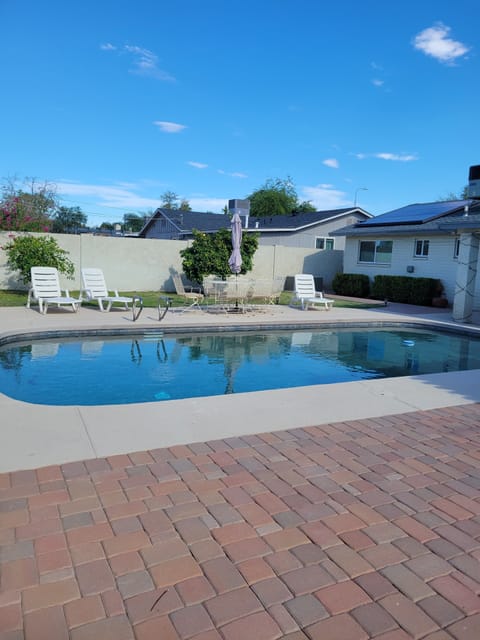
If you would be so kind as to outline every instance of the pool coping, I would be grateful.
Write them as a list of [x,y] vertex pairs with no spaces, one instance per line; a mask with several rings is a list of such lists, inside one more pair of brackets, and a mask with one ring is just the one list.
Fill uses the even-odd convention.
[[[124,405],[84,406],[63,406],[33,405],[12,399],[0,393],[0,409],[2,413],[3,446],[0,455],[0,472],[32,468],[111,455],[244,435],[425,410],[480,401],[480,386],[476,381],[480,370],[466,371],[340,383],[178,400]],[[17,326],[0,334],[0,344],[46,335],[53,336],[77,334],[96,335],[159,333],[207,332],[240,330],[277,329],[305,330],[337,327],[348,328],[356,326],[394,326],[434,328],[460,333],[480,334],[480,328],[456,324],[440,319],[390,313],[379,319],[376,313],[349,313],[344,309],[342,313],[329,312],[315,316],[315,321],[296,317],[278,320],[238,319],[214,323],[183,318],[173,318],[162,326],[158,322],[128,327],[116,324],[114,316],[107,318],[109,325],[81,326],[43,327]]]

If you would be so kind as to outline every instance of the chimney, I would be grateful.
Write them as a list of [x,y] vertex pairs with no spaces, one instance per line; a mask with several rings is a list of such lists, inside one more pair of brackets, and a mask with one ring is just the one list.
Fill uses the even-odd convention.
[[232,199],[228,201],[228,207],[229,213],[233,214],[237,213],[245,218],[243,227],[247,230],[248,225],[250,210],[250,201],[248,200]]
[[474,199],[480,199],[480,165],[470,166],[469,173],[469,183],[467,189],[467,197]]

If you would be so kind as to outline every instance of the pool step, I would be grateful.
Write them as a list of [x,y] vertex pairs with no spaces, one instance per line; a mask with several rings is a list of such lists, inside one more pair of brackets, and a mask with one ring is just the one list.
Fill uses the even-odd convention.
[[145,342],[162,340],[165,334],[161,331],[156,331],[154,332],[145,332],[143,335],[143,339]]

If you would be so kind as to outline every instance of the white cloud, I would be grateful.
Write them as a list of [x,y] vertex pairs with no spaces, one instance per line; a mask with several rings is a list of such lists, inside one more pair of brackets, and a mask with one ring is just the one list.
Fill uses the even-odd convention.
[[333,185],[325,184],[320,184],[316,186],[303,186],[301,189],[301,198],[312,202],[317,210],[332,209],[351,205],[351,201],[347,198],[347,194],[344,192],[334,188]]
[[393,161],[406,162],[414,161],[419,160],[417,156],[413,154],[406,154],[384,153],[378,153],[373,156],[380,159]]
[[339,164],[338,160],[334,158],[329,158],[331,159],[326,159],[321,163],[329,167],[337,169],[339,168]]
[[419,50],[441,62],[449,64],[468,53],[470,48],[463,44],[448,37],[451,28],[439,22],[432,27],[425,29],[415,36],[413,43],[415,49]]
[[168,133],[178,133],[185,129],[186,125],[165,121],[154,121],[153,124],[159,127],[161,131]]
[[175,78],[167,72],[161,69],[158,65],[158,56],[153,52],[147,49],[138,46],[130,45],[125,45],[120,48],[110,43],[100,44],[100,48],[105,51],[117,51],[120,53],[129,53],[133,60],[133,66],[131,72],[140,75],[148,76],[163,81],[175,82]]
[[[147,209],[155,209],[160,206],[160,198],[150,198],[142,196],[137,192],[150,181],[143,181],[139,184],[128,183],[128,189],[121,183],[110,185],[83,184],[66,180],[56,181],[57,191],[60,196],[69,196],[74,203],[86,211],[92,208],[107,208],[101,215],[108,220],[120,217],[126,211],[139,211]],[[221,213],[228,200],[227,198],[211,198],[201,194],[195,194],[190,197],[186,195],[180,197],[188,200],[193,210],[198,211],[206,211]],[[159,184],[153,185],[164,189],[169,185]],[[117,209],[109,213],[108,208]]]
[[215,213],[222,213],[225,206],[228,202],[228,199],[215,198],[211,198],[199,196],[191,196],[193,197],[187,198],[191,207],[195,211],[207,211]]
[[158,207],[160,199],[144,198],[134,191],[136,185],[129,185],[129,189],[123,186],[109,185],[99,185],[85,184],[63,181],[57,183],[57,192],[61,195],[65,195],[92,199],[95,205],[109,207],[131,209]]
[[380,79],[374,78],[376,79],[372,79],[372,81],[371,81],[374,86],[381,87],[384,85],[384,81]]
[[195,168],[200,169],[204,169],[208,167],[208,164],[200,163],[201,162],[188,161],[187,164]]
[[243,178],[247,178],[248,176],[247,174],[240,172],[227,172],[221,169],[218,169],[217,172],[222,175],[225,175],[230,177]]
[[361,160],[365,159],[369,157],[373,157],[379,159],[391,161],[405,162],[409,162],[418,160],[418,156],[415,154],[411,154],[403,153],[399,154],[397,153],[381,152],[379,153],[368,154],[364,153],[358,153],[354,154],[357,159]]

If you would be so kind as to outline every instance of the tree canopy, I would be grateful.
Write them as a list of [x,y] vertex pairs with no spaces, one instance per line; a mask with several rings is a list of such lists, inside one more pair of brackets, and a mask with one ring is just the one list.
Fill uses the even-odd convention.
[[3,248],[7,255],[7,265],[11,271],[19,271],[21,276],[22,281],[27,285],[30,281],[31,275],[30,273],[31,267],[40,265],[57,268],[59,272],[64,274],[71,279],[74,274],[74,264],[68,257],[68,252],[60,247],[55,239],[51,236],[41,236],[37,237],[28,234],[15,237]]
[[[190,246],[180,251],[183,260],[182,265],[185,273],[191,282],[201,283],[206,275],[215,275],[223,279],[232,274],[228,264],[232,250],[231,231],[226,228],[211,234],[207,234],[194,230],[193,234],[194,238]],[[253,268],[253,257],[258,247],[258,233],[244,233],[242,239],[241,247],[242,263],[241,273],[245,274]]]
[[79,230],[87,227],[87,217],[78,206],[73,207],[59,206],[52,216],[52,222],[51,231],[55,233],[78,233]]
[[291,177],[284,179],[277,178],[273,179],[269,179],[258,189],[247,196],[250,201],[250,215],[257,217],[265,217],[279,215],[287,215],[297,212],[312,212],[316,210],[314,206],[308,201],[300,201],[295,187]]
[[50,230],[51,222],[51,216],[57,205],[56,192],[54,186],[46,182],[40,184],[33,178],[26,178],[21,186],[16,178],[11,178],[4,181],[1,189],[0,204],[0,229],[12,231],[30,231],[41,232]]
[[145,224],[146,216],[133,213],[126,213],[123,217],[123,229],[128,232],[135,233],[139,232]]
[[191,211],[190,203],[185,198],[181,199],[175,192],[171,191],[165,191],[161,196],[161,207],[166,209],[177,210]]

